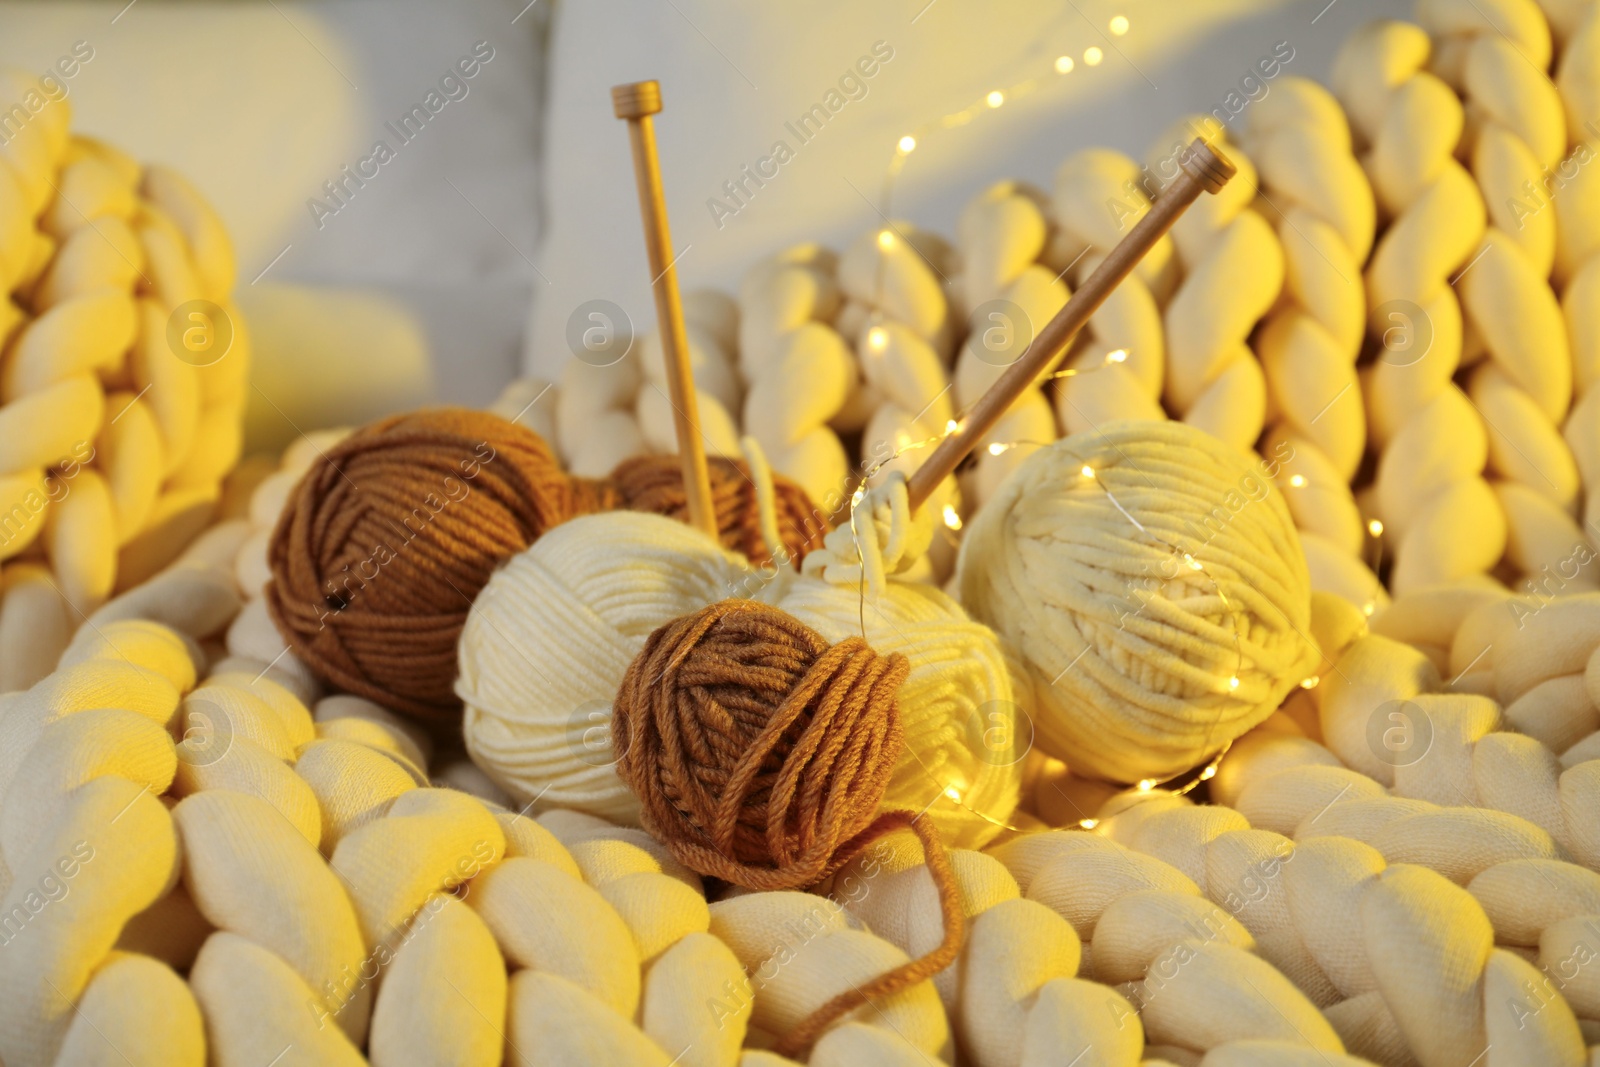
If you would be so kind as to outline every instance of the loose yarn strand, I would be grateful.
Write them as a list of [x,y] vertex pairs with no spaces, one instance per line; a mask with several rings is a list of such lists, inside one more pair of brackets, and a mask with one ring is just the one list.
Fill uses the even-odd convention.
[[780,1040],[774,1051],[789,1058],[800,1058],[835,1021],[852,1011],[875,1000],[885,999],[933,977],[955,961],[964,942],[966,922],[960,892],[947,854],[931,821],[907,811],[893,811],[881,815],[838,854],[839,865],[846,863],[883,834],[898,829],[910,829],[922,843],[927,866],[939,896],[945,934],[940,944],[927,954],[887,971],[870,981],[838,995],[816,1009]]

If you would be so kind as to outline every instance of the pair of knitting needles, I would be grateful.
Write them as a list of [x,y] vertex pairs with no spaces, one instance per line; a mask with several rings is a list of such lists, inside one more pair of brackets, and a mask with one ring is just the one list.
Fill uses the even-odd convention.
[[[977,445],[1028,387],[1057,363],[1085,323],[1202,192],[1217,193],[1235,173],[1235,167],[1225,156],[1197,137],[1180,160],[1182,172],[1156,199],[1151,207],[1015,360],[907,481],[911,509],[919,508]],[[718,537],[703,443],[652,120],[662,106],[659,83],[652,80],[616,86],[612,90],[614,113],[628,123],[655,299],[691,521],[714,538]]]

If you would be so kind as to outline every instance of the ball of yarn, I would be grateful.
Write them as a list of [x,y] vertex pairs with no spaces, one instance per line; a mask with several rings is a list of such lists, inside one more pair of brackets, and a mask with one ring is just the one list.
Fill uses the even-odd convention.
[[728,599],[675,619],[654,632],[629,667],[616,698],[613,730],[618,751],[617,772],[641,800],[641,822],[689,868],[750,889],[805,889],[829,874],[840,849],[875,822],[903,737],[896,695],[910,667],[903,655],[880,656],[860,636],[832,644],[789,614],[756,601]]
[[828,583],[786,570],[762,572],[690,527],[653,515],[620,511],[577,518],[552,531],[497,572],[476,601],[461,636],[458,692],[465,705],[464,733],[469,753],[517,802],[582,810],[617,821],[640,822],[639,802],[618,774],[612,708],[629,667],[658,627],[729,598],[748,598],[776,606],[835,646],[860,635],[881,656],[902,654],[911,665],[898,693],[905,743],[890,772],[883,807],[927,811],[943,840],[957,847],[979,847],[996,834],[1017,804],[1024,747],[985,747],[1000,716],[1001,733],[1026,715],[1005,654],[993,631],[969,619],[953,599],[930,587],[895,581],[864,603],[859,586]]
[[621,511],[577,518],[554,529],[495,573],[472,607],[460,638],[457,691],[465,706],[463,728],[469,755],[521,805],[537,799],[541,808],[570,808],[637,825],[639,802],[617,775],[610,727],[612,703],[629,665],[652,632],[676,618],[731,596],[746,595],[763,581],[741,557],[680,522],[644,513]]
[[996,628],[1025,658],[1036,692],[1040,744],[1079,773],[1122,781],[1165,777],[1197,765],[1273,712],[1287,692],[1313,670],[1319,655],[1309,636],[1310,596],[1307,568],[1289,513],[1267,470],[1203,432],[1177,422],[1118,422],[1056,442],[1032,455],[968,527],[958,566],[959,596],[975,617]]
[[[745,462],[710,456],[707,466],[722,545],[746,555],[754,563],[765,565],[775,561],[774,546],[768,545],[761,529],[760,506],[757,484]],[[687,498],[677,455],[646,455],[626,460],[613,471],[611,479],[623,507],[688,521]],[[776,560],[796,564],[811,550],[819,546],[829,527],[822,511],[798,484],[778,474],[772,475],[773,503],[778,535],[783,544]]]
[[266,592],[269,609],[286,642],[324,681],[413,716],[443,716],[455,711],[456,645],[469,609],[497,565],[579,511],[615,506],[618,498],[605,486],[567,478],[547,445],[533,432],[489,414],[443,407],[401,415],[372,424],[329,449],[303,477],[275,527],[268,552],[272,578]]

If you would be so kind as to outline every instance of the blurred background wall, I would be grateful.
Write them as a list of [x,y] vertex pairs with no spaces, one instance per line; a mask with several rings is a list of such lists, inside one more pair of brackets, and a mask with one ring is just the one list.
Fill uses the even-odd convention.
[[[1037,74],[1038,88],[965,127],[924,135],[896,183],[892,214],[950,235],[962,203],[992,180],[1013,176],[1049,187],[1056,166],[1077,148],[1104,144],[1141,157],[1156,134],[1182,115],[1219,107],[1258,60],[1284,41],[1294,52],[1285,72],[1325,79],[1334,51],[1357,25],[1379,15],[1405,17],[1411,5],[1395,0],[833,0],[781,5],[719,0],[335,0],[324,2],[0,2],[0,63],[41,71],[83,40],[95,54],[68,84],[78,130],[111,141],[141,160],[171,163],[192,178],[228,222],[239,253],[239,302],[257,344],[250,444],[275,448],[301,429],[358,421],[430,400],[484,403],[519,372],[555,377],[566,358],[567,316],[586,299],[612,299],[644,330],[654,321],[624,127],[611,116],[610,85],[658,77],[666,104],[657,129],[682,283],[733,288],[749,264],[803,239],[841,244],[878,221],[886,167],[902,134]],[[870,55],[876,73],[848,85],[844,106],[804,143],[788,128]],[[784,139],[794,154],[741,204],[724,190]],[[345,168],[370,173],[377,141],[391,150],[374,177],[355,183]],[[1054,73],[1060,56],[1074,59],[1071,74]],[[398,124],[421,105],[428,121]],[[1127,17],[1126,33],[1110,32],[1115,15]]]

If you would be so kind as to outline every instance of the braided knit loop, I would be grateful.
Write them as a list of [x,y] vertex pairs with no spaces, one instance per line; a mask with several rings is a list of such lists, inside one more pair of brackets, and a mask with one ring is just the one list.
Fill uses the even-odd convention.
[[903,655],[879,656],[860,638],[832,644],[785,612],[758,602],[726,600],[672,621],[655,632],[630,667],[617,697],[614,722],[619,774],[641,798],[642,823],[693,870],[750,888],[769,890],[810,886],[834,870],[836,853],[873,822],[904,739],[895,694],[910,669]]
[[545,530],[573,516],[574,507],[601,503],[602,494],[572,488],[547,446],[533,433],[496,417],[459,409],[432,409],[381,421],[339,443],[308,471],[275,527],[268,556],[273,578],[267,589],[267,603],[280,632],[317,674],[338,687],[414,715],[439,716],[455,711],[456,644],[471,604],[498,564],[530,543]]

